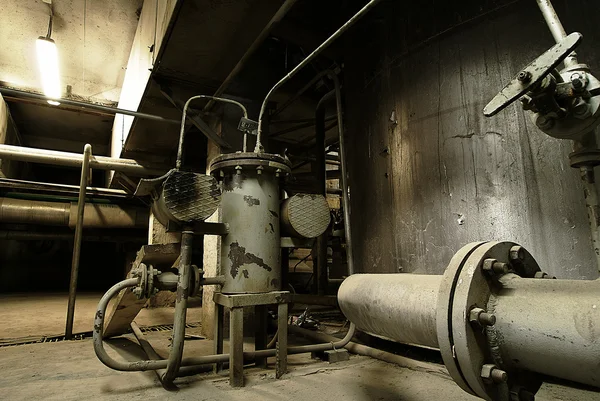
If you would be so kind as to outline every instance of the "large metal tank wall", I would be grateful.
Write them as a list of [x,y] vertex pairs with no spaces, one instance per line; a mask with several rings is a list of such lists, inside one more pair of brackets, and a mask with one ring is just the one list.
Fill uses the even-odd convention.
[[[493,118],[484,118],[482,108],[518,71],[553,45],[553,41],[534,0],[508,1],[471,1],[449,2],[424,0],[417,2],[384,1],[347,39],[344,80],[354,255],[357,272],[409,272],[441,274],[454,253],[469,242],[484,240],[508,240],[518,242],[530,250],[544,269],[560,278],[598,278],[578,171],[570,168],[568,162],[571,142],[553,139],[538,131],[517,103]],[[571,0],[554,2],[568,32],[579,31],[585,36],[579,51],[580,60],[587,63],[600,76],[600,0]]]

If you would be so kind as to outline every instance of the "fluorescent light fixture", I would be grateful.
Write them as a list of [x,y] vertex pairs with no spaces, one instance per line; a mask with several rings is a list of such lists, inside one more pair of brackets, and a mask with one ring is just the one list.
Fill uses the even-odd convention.
[[[38,63],[44,95],[53,99],[60,99],[61,95],[61,87],[59,75],[58,60],[57,48],[55,42],[49,37],[42,36],[37,39],[36,43]],[[59,105],[60,103],[52,100],[48,100],[48,103],[52,105]]]

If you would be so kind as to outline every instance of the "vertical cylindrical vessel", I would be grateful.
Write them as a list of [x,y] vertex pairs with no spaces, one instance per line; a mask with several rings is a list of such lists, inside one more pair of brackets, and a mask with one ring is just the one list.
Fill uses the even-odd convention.
[[408,344],[437,348],[438,344],[436,326],[436,309],[438,294],[442,276],[405,274],[355,274],[345,279],[338,291],[338,303],[345,316],[361,330],[377,337]]
[[211,172],[222,182],[221,221],[229,225],[229,233],[221,239],[221,273],[227,278],[221,292],[228,294],[243,293],[257,293],[281,290],[280,235],[279,206],[279,180],[291,170],[283,158],[277,155],[250,153],[236,153],[218,156],[211,164]]

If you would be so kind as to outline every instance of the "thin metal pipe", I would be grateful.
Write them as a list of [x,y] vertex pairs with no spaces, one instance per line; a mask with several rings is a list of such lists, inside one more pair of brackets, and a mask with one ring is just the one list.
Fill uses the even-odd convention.
[[[130,362],[118,361],[109,356],[104,347],[103,342],[104,320],[108,303],[122,290],[138,285],[139,278],[131,278],[120,282],[111,287],[103,296],[99,302],[95,316],[93,330],[93,340],[94,350],[99,360],[108,367],[120,371],[144,371],[162,369],[167,367],[168,360],[142,360]],[[348,332],[342,340],[303,346],[288,347],[288,354],[293,354],[324,351],[343,347],[350,342],[356,331],[355,325],[351,324]],[[218,354],[192,358],[184,358],[181,362],[181,366],[195,366],[219,363],[224,363],[229,361],[229,354]],[[244,358],[248,360],[259,358],[264,358],[276,356],[276,350],[270,349],[251,352],[244,352]]]
[[352,239],[350,223],[351,214],[350,195],[350,187],[348,181],[348,176],[347,161],[345,141],[345,130],[343,120],[343,115],[341,90],[341,86],[338,78],[334,73],[329,76],[333,80],[336,94],[336,107],[338,120],[339,152],[341,176],[340,182],[343,192],[342,196],[344,221],[344,230],[347,255],[347,262],[348,276],[355,273],[353,253]]
[[284,103],[270,115],[270,119],[278,115],[282,112],[299,98],[309,89],[312,87],[320,80],[325,76],[333,72],[330,70],[326,70],[320,72],[304,86],[292,96]]
[[92,153],[92,148],[90,144],[85,144],[83,154],[83,160],[80,181],[80,187],[77,205],[77,219],[75,229],[74,242],[72,259],[69,294],[65,333],[65,338],[68,340],[72,339],[74,318],[79,265],[80,259],[85,205],[86,191],[87,185],[89,180],[90,170],[89,164]]
[[[552,4],[550,0],[536,0],[539,8],[556,43],[560,42],[568,36]],[[578,64],[577,55],[574,51],[565,59],[564,63],[567,68]]]
[[[213,96],[217,97],[222,95],[233,80],[242,69],[250,58],[269,35],[275,25],[280,22],[297,1],[298,0],[286,0],[267,24],[258,36],[246,51],[245,53],[218,88],[215,92]],[[215,103],[211,100],[204,106],[204,111],[208,111]]]
[[[193,100],[200,99],[209,99],[225,103],[229,103],[237,106],[241,108],[244,117],[248,118],[247,110],[244,105],[239,102],[229,99],[222,98],[214,96],[202,95],[197,95],[188,99],[185,104],[183,108],[182,116],[180,124],[180,133],[177,156],[176,167],[178,169],[180,169],[182,164],[183,151],[183,147],[185,136],[185,122],[189,105]],[[247,135],[245,132],[245,136]]]
[[[142,332],[137,324],[133,321],[130,325],[133,333],[141,347],[144,352],[149,359],[154,360],[160,360],[162,359],[155,350],[146,338]],[[174,390],[177,388],[171,383],[170,385],[162,380],[162,376],[164,373],[164,369],[160,369],[154,371],[158,379],[166,390]]]
[[[39,191],[50,192],[55,192],[69,194],[78,193],[80,189],[79,186],[41,182],[30,181],[4,178],[0,178],[0,187],[15,190],[30,191],[41,192]],[[86,190],[89,196],[104,197],[108,197],[120,199],[129,198],[133,198],[133,196],[127,192],[123,190],[88,186]]]
[[260,110],[258,122],[257,141],[255,149],[256,153],[264,151],[261,141],[261,137],[263,129],[263,121],[269,99],[277,89],[294,76],[332,43],[352,26],[373,7],[381,0],[371,0],[351,18],[310,54],[291,71],[272,87],[264,99]]
[[[83,162],[83,157],[81,154],[66,152],[24,147],[4,144],[0,144],[0,159],[12,160],[53,165],[73,167],[80,167]],[[113,158],[101,156],[93,156],[90,160],[90,167],[94,169],[105,170],[112,170],[135,176],[158,175],[164,174],[170,168],[154,168],[143,166],[136,161],[131,159],[127,159]]]
[[187,305],[191,280],[191,263],[194,232],[188,229],[182,231],[180,258],[178,269],[178,279],[174,321],[172,336],[171,350],[169,354],[167,367],[165,372],[162,377],[162,381],[168,386],[172,385],[181,365],[184,346]]
[[[34,99],[46,101],[51,100],[66,105],[105,112],[112,115],[119,114],[133,116],[139,118],[172,124],[179,124],[179,120],[173,119],[169,119],[155,115],[111,107],[102,105],[83,102],[66,99],[59,99],[49,98],[43,95],[24,91],[0,87],[0,93],[17,97]],[[68,111],[75,111],[77,110],[64,109]]]

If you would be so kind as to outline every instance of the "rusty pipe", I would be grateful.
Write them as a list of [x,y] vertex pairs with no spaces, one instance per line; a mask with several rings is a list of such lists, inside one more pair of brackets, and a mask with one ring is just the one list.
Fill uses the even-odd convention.
[[84,148],[81,172],[79,193],[76,212],[76,220],[71,270],[67,313],[65,333],[65,338],[68,340],[72,339],[75,308],[77,284],[82,240],[85,206],[86,190],[90,174],[90,170],[89,165],[92,154],[92,148],[90,144],[86,144]]

